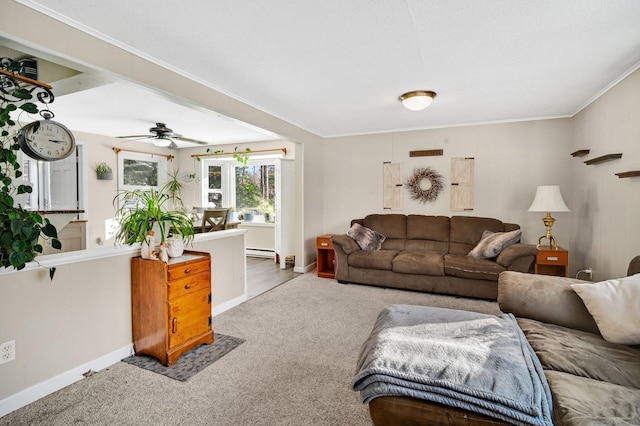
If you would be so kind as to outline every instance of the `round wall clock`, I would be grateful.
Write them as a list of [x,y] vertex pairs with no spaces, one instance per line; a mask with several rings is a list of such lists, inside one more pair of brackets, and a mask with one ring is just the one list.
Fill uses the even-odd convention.
[[54,161],[63,159],[71,155],[75,149],[75,138],[69,129],[63,125],[49,119],[32,122],[26,125],[19,131],[18,138],[21,149],[29,156],[35,159],[45,161]]

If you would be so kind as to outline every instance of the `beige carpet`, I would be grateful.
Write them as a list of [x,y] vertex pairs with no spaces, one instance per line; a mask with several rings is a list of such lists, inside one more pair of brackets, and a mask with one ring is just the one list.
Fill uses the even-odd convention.
[[119,425],[370,425],[367,407],[360,403],[359,395],[350,388],[360,345],[366,338],[380,309],[392,303],[416,304],[478,311],[488,313],[499,313],[496,302],[492,302],[355,285],[342,285],[333,280],[318,278],[311,274],[305,274],[214,318],[214,331],[246,339],[243,344],[186,382],[179,382],[122,362],[115,365],[0,419],[0,425],[68,425],[72,424]]

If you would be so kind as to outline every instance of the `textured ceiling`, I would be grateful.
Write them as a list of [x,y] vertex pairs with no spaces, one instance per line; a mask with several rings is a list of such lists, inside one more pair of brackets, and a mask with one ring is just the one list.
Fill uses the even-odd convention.
[[[323,137],[556,117],[571,116],[640,64],[640,0],[326,0],[214,1],[136,0],[53,0],[19,1],[24,4],[160,64],[190,76],[222,92]],[[416,88],[439,93],[431,107],[418,113],[404,109],[396,97]],[[197,139],[185,128],[173,130]]]

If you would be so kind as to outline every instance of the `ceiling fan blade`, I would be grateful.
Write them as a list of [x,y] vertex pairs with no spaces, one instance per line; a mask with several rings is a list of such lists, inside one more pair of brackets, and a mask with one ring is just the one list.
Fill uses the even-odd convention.
[[209,145],[209,143],[204,141],[193,139],[191,138],[181,137],[176,138],[180,141],[181,141],[198,144],[201,145]]
[[116,136],[116,138],[132,139],[133,138],[151,138],[155,136],[147,134],[145,135],[134,135],[120,136]]
[[[125,142],[144,141],[154,139],[156,138],[153,136],[145,135],[147,136],[131,137],[124,138],[127,140],[122,141]],[[117,137],[119,138],[123,138],[124,137]]]

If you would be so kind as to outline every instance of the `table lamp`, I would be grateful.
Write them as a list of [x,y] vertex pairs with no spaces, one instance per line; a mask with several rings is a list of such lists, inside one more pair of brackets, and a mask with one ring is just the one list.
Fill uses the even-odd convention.
[[539,238],[537,246],[539,249],[543,239],[547,239],[549,242],[549,247],[552,247],[557,250],[558,248],[556,238],[550,233],[555,220],[551,215],[551,212],[566,212],[570,211],[563,199],[558,185],[546,185],[544,186],[538,186],[535,197],[528,211],[531,212],[546,212],[546,216],[543,218],[543,222],[546,228],[546,234]]

